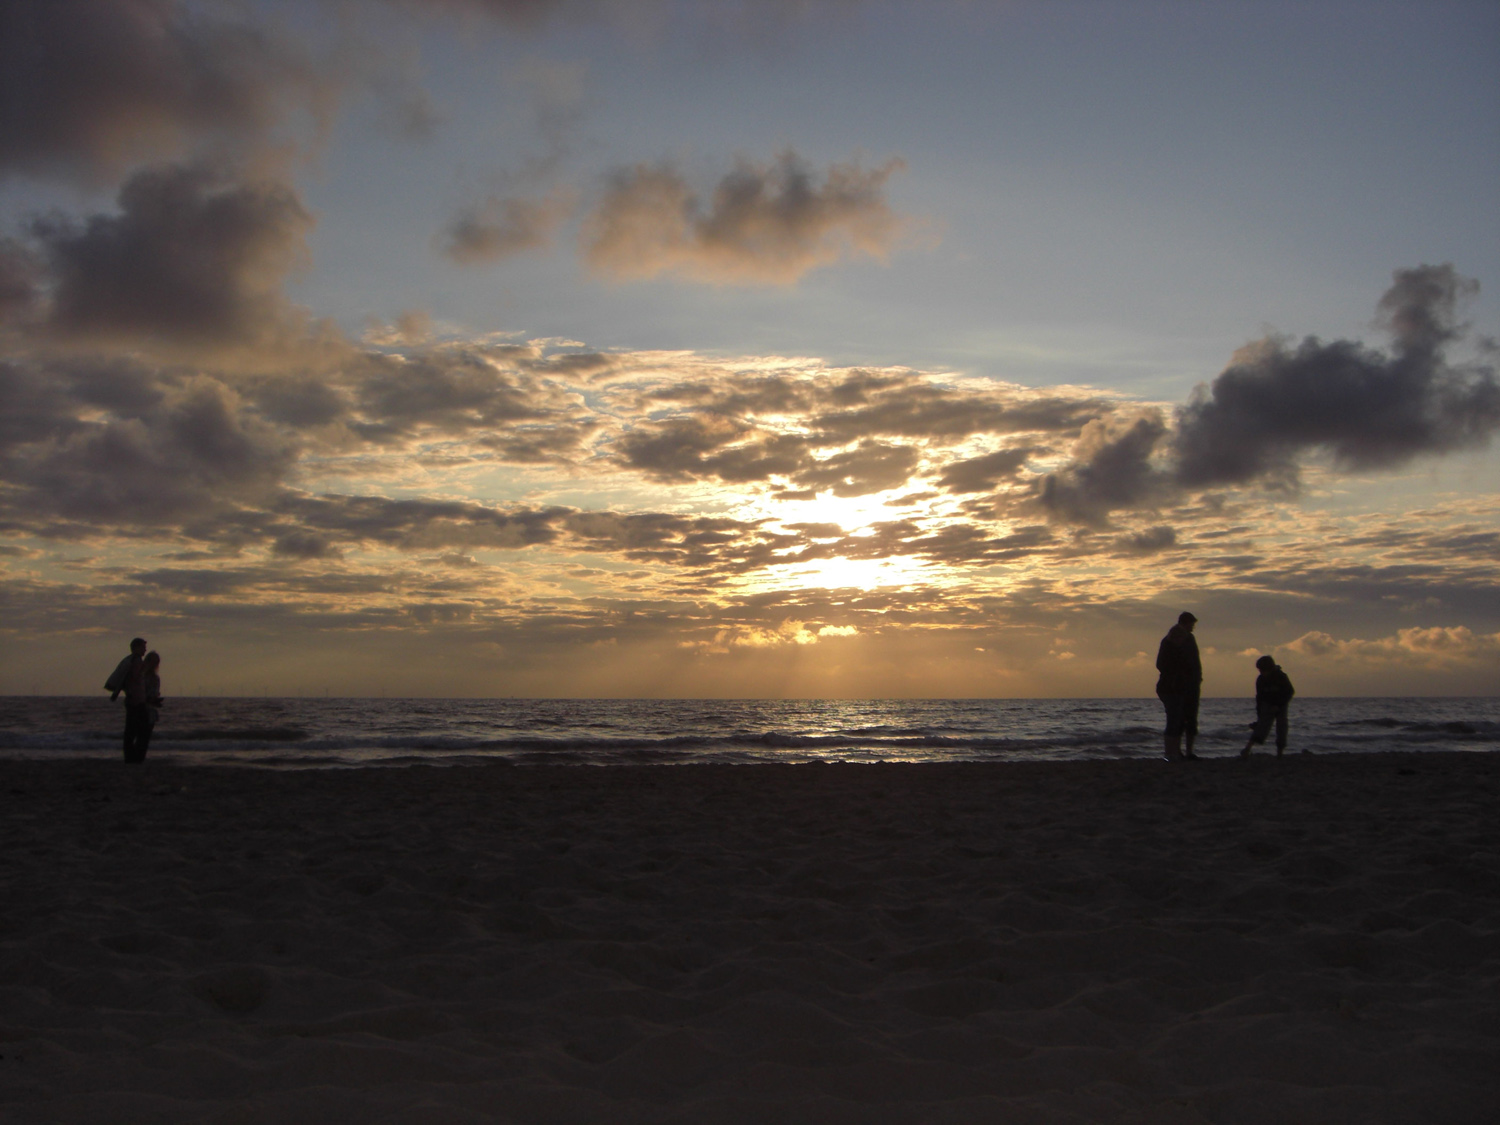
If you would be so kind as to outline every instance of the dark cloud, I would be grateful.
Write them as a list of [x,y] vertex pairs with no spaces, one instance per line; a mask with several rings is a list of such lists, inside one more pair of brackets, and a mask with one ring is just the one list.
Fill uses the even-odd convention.
[[538,374],[555,375],[563,377],[593,377],[610,370],[617,361],[611,356],[596,352],[558,354],[536,359],[518,361],[518,365]]
[[748,428],[719,417],[685,417],[631,430],[619,439],[618,448],[624,464],[663,479],[691,479],[709,474],[704,456],[741,437]]
[[596,0],[386,0],[393,6],[428,15],[438,16],[471,15],[489,17],[525,27],[539,26],[555,13],[565,10],[583,12],[602,6]]
[[1173,547],[1177,545],[1177,534],[1171,526],[1158,525],[1133,534],[1122,536],[1116,540],[1115,546],[1120,552],[1130,555],[1148,555],[1155,554]]
[[649,279],[665,273],[716,284],[792,284],[809,271],[859,253],[884,260],[903,232],[906,223],[889,208],[883,194],[886,179],[904,165],[897,159],[869,171],[855,163],[832,165],[819,183],[795,154],[788,152],[768,167],[743,161],[720,181],[705,209],[681,173],[667,165],[639,165],[616,174],[606,193],[586,222],[585,250],[588,263],[601,274],[620,280]]
[[346,396],[324,378],[286,375],[269,377],[248,382],[245,393],[266,418],[298,430],[327,425],[346,416],[349,406]]
[[218,597],[238,592],[258,583],[262,573],[251,569],[221,567],[217,568],[163,568],[147,571],[136,571],[129,575],[131,581],[172,594],[195,598]]
[[326,535],[297,531],[290,531],[276,537],[272,545],[272,553],[278,556],[303,560],[314,559],[337,558],[342,556],[342,552]]
[[1054,533],[1044,525],[1025,525],[1010,531],[998,532],[991,526],[955,520],[934,528],[911,518],[878,523],[861,533],[826,542],[820,536],[806,535],[793,554],[784,552],[771,560],[775,564],[791,564],[821,558],[872,560],[903,557],[916,557],[955,566],[982,565],[1016,561],[1055,548]]
[[130,342],[150,341],[195,347],[265,344],[283,334],[296,319],[280,291],[284,276],[304,253],[304,237],[313,221],[291,188],[272,181],[240,182],[210,168],[169,165],[140,171],[121,188],[118,214],[96,216],[81,226],[59,217],[37,223],[34,231],[49,261],[53,281],[47,327],[56,338]]
[[557,526],[566,509],[526,509],[504,510],[468,502],[425,500],[398,500],[375,496],[315,496],[288,493],[276,505],[275,514],[294,523],[280,534],[315,534],[333,541],[386,545],[409,551],[461,547],[518,548],[557,540]]
[[987,393],[978,389],[947,386],[914,376],[898,377],[855,374],[828,391],[829,407],[810,420],[829,441],[879,435],[954,440],[980,433],[1073,432],[1112,406],[1106,399],[1022,394],[1013,388],[999,387]]
[[762,558],[768,555],[765,543],[757,543],[759,524],[722,517],[686,516],[664,513],[573,512],[562,521],[577,547],[611,552],[636,561],[665,563],[690,567],[711,567],[717,570],[745,569],[751,556]]
[[469,265],[493,262],[527,251],[544,248],[550,244],[558,227],[567,217],[572,205],[565,195],[555,194],[539,200],[516,197],[491,199],[457,216],[445,230],[442,251],[455,262]]
[[1380,352],[1351,341],[1322,342],[1310,336],[1295,346],[1271,337],[1243,349],[1228,368],[1178,412],[1175,450],[1179,480],[1191,487],[1265,480],[1295,484],[1298,456],[1323,451],[1340,467],[1363,469],[1396,466],[1419,456],[1485,444],[1500,426],[1500,389],[1491,366],[1450,364],[1444,350],[1463,334],[1456,312],[1461,299],[1477,290],[1477,283],[1459,277],[1450,264],[1401,270],[1379,304],[1380,321],[1393,338],[1389,352]]
[[227,504],[261,501],[274,492],[295,461],[296,449],[283,435],[259,423],[222,384],[206,378],[190,378],[168,387],[142,378],[133,386],[128,374],[113,386],[96,370],[97,389],[112,391],[113,407],[103,418],[88,410],[89,372],[72,383],[11,365],[0,366],[0,393],[31,425],[30,432],[8,433],[3,465],[7,487],[0,499],[0,509],[9,520],[31,525],[53,519],[90,521],[105,527],[162,527],[202,516]]
[[32,313],[38,302],[43,274],[42,264],[30,249],[14,239],[0,238],[0,326],[11,320],[20,320]]
[[830,490],[838,497],[852,497],[904,486],[918,464],[920,456],[914,447],[866,441],[854,448],[820,460],[797,472],[792,479],[793,484],[803,488],[819,491]]
[[475,439],[475,445],[494,452],[503,461],[521,464],[567,463],[581,453],[587,440],[600,428],[600,423],[591,420],[565,421],[554,420],[534,425],[521,424],[510,426],[502,431],[482,435]]
[[1001,480],[1016,477],[1030,456],[1036,452],[1031,446],[1001,450],[975,458],[950,462],[938,479],[939,485],[954,493],[966,493],[992,491]]
[[[353,413],[350,428],[364,440],[388,443],[404,439],[424,429],[454,435],[473,434],[495,445],[516,439],[510,428],[525,422],[565,427],[553,439],[533,428],[525,442],[531,449],[559,448],[576,440],[591,427],[570,415],[570,404],[557,392],[479,348],[447,347],[424,350],[407,357],[365,353],[350,376]],[[495,431],[503,429],[507,434],[498,440]]]
[[627,432],[617,445],[623,463],[660,479],[681,481],[714,478],[730,483],[750,483],[786,478],[792,486],[779,495],[813,495],[826,490],[845,498],[902,486],[921,460],[918,449],[866,439],[853,448],[820,458],[814,455],[812,442],[803,434],[760,432],[748,422],[706,412],[666,420]]
[[316,64],[288,38],[276,35],[264,25],[222,18],[223,7],[191,6],[178,0],[6,0],[0,7],[0,177],[7,173],[62,174],[96,181],[114,176],[140,160],[176,156],[198,140],[235,144],[264,141],[294,106],[320,112],[334,91],[328,68]]
[[1039,482],[1038,501],[1051,517],[1067,522],[1098,526],[1106,524],[1110,511],[1151,502],[1163,485],[1159,471],[1153,468],[1151,458],[1167,427],[1160,411],[1149,407],[1098,418],[1085,425],[1074,449],[1072,463],[1060,471],[1048,474]]

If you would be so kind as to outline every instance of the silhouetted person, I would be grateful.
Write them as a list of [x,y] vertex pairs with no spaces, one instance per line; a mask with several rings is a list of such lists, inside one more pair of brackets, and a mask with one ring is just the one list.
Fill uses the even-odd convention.
[[1296,690],[1285,672],[1269,655],[1263,655],[1255,662],[1259,673],[1255,687],[1257,721],[1251,725],[1251,736],[1240,754],[1241,758],[1249,756],[1253,745],[1263,745],[1274,722],[1276,733],[1276,754],[1280,757],[1286,749],[1288,725],[1288,705]]
[[1191,612],[1183,612],[1161,642],[1156,660],[1156,667],[1160,673],[1155,691],[1166,709],[1165,756],[1167,760],[1197,759],[1194,752],[1202,677],[1201,661],[1193,631],[1197,619]]
[[[125,761],[134,761],[137,732],[148,717],[141,704],[142,687],[140,679],[147,647],[147,640],[135,637],[130,643],[130,654],[122,659],[106,681],[104,689],[111,692],[110,699],[113,703],[123,691],[126,695],[126,709],[123,742]],[[136,690],[130,690],[133,683]]]
[[129,645],[130,653],[122,659],[106,681],[103,689],[111,692],[110,701],[114,702],[122,692],[128,679],[142,664],[148,645],[146,640],[141,638],[133,638]]
[[142,663],[145,659],[145,641],[136,636],[130,643],[130,654],[114,666],[114,670],[104,682],[104,690],[109,692],[111,704],[124,691],[124,759],[129,763],[135,750],[135,734],[145,714],[130,704],[130,682],[140,680]]
[[[159,673],[160,657],[157,652],[148,652],[143,659],[139,679],[142,715],[136,726],[134,748],[127,750],[126,760],[135,763],[144,762],[153,730],[159,718],[159,708],[163,703]],[[127,684],[127,707],[130,706],[130,689]]]

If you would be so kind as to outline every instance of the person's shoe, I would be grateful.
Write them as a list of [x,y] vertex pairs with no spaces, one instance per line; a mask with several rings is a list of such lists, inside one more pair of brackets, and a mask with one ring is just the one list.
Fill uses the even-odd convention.
[[1249,757],[1251,753],[1251,749],[1247,746],[1239,752],[1239,757],[1243,759]]
[[1195,753],[1191,751],[1187,751],[1183,756],[1186,760],[1199,760],[1199,756]]

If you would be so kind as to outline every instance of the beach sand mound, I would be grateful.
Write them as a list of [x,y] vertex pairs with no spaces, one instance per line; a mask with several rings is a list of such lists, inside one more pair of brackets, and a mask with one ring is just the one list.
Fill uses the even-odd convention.
[[427,1123],[698,1122],[790,1123],[1097,1122],[1182,1123],[1491,1122],[1500,1117],[1500,756],[1429,753],[1189,763],[561,768],[477,767],[298,771],[12,762],[0,767],[5,813],[0,858],[0,1117],[9,1122]]

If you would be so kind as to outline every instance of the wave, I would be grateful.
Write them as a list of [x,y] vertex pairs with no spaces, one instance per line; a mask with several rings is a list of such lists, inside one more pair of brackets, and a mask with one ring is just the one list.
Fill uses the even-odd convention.
[[[1154,756],[1160,752],[1159,708],[1154,700],[858,701],[629,701],[182,699],[164,713],[151,752],[182,762],[225,762],[293,768],[483,761],[574,764],[729,763],[833,761],[1071,760]],[[1500,750],[1500,700],[1311,700],[1298,700],[1292,716],[1292,748],[1324,753],[1446,749]],[[118,715],[91,699],[0,697],[0,752],[10,756],[117,756],[119,743]],[[1204,700],[1199,747],[1213,756],[1238,750],[1246,736],[1247,700]]]
[[[1384,716],[1336,721],[1331,726],[1342,728],[1369,728],[1382,732],[1389,732],[1413,739],[1482,740],[1486,741],[1500,739],[1500,722],[1477,720],[1412,720]],[[1371,737],[1389,737],[1384,734]]]
[[278,743],[303,741],[310,736],[308,731],[299,727],[251,727],[247,728],[200,728],[184,730],[171,730],[162,740],[193,742],[261,742]]

